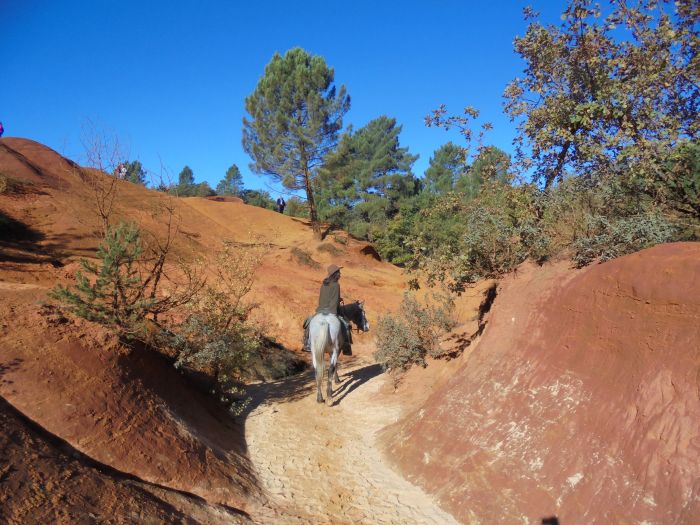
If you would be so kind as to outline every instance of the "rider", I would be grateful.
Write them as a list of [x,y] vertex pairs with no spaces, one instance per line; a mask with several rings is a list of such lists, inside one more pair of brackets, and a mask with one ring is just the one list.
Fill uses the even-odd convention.
[[[336,315],[341,322],[341,326],[343,334],[343,343],[342,352],[347,355],[351,355],[351,331],[347,321],[342,315],[338,315],[341,301],[339,281],[341,268],[332,263],[327,269],[327,274],[320,289],[318,305],[316,313],[329,314]],[[308,330],[308,326],[312,316],[305,320],[304,325],[304,350],[310,352],[310,346]]]

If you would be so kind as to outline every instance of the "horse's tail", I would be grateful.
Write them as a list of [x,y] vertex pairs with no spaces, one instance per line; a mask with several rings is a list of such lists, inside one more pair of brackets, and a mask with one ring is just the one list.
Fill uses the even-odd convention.
[[314,341],[312,346],[313,356],[315,362],[317,377],[323,378],[325,371],[325,360],[324,355],[329,339],[329,322],[323,318],[319,324],[319,332],[316,341]]

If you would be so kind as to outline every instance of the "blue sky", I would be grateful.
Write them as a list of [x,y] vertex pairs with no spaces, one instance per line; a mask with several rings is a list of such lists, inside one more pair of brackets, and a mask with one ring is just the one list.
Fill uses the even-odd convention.
[[335,71],[336,83],[346,85],[353,105],[344,122],[358,128],[384,113],[402,124],[401,144],[420,157],[413,172],[422,175],[434,150],[449,140],[459,141],[458,135],[424,126],[424,116],[443,102],[454,113],[469,105],[476,106],[495,127],[486,140],[510,152],[515,127],[502,113],[502,93],[508,81],[521,74],[524,65],[512,49],[513,38],[526,30],[521,8],[529,4],[542,13],[543,21],[557,22],[566,2],[549,0],[515,1],[428,0],[418,1],[283,2],[86,0],[82,1],[0,0],[0,19],[2,79],[0,83],[0,119],[5,127],[5,135],[32,138],[79,162],[84,157],[81,134],[86,122],[118,138],[131,159],[139,159],[147,169],[158,173],[162,162],[174,179],[186,164],[193,169],[196,182],[207,180],[214,188],[232,163],[239,165],[247,188],[266,189],[276,196],[274,181],[251,173],[240,141],[245,97],[251,93],[273,53],[298,46],[323,57]]

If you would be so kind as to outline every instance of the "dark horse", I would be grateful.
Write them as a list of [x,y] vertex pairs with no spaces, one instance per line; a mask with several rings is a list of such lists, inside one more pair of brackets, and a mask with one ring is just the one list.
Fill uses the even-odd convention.
[[[321,391],[321,384],[323,379],[325,364],[325,353],[330,353],[330,365],[328,371],[328,377],[326,403],[332,406],[332,382],[340,383],[337,372],[338,356],[343,337],[339,319],[335,315],[318,313],[312,318],[309,325],[309,335],[311,343],[312,362],[314,367],[317,387],[317,402],[323,402],[323,397]],[[355,325],[358,330],[369,331],[369,326],[365,314],[363,304],[360,300],[356,302],[341,306],[339,313]]]

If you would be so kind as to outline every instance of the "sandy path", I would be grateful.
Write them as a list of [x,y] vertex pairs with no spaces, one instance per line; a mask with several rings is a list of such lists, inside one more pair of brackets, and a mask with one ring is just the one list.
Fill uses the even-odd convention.
[[377,431],[398,418],[401,407],[383,399],[380,404],[373,398],[385,379],[378,366],[359,361],[341,369],[341,384],[334,389],[335,406],[330,408],[315,401],[315,392],[310,372],[292,381],[263,386],[254,396],[263,399],[247,417],[245,432],[251,458],[263,487],[270,500],[270,508],[263,510],[260,523],[319,524],[458,524],[451,516],[437,507],[433,499],[391,469],[375,444]]

